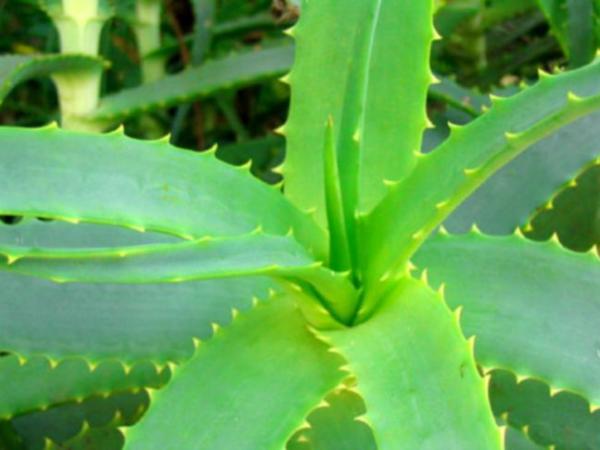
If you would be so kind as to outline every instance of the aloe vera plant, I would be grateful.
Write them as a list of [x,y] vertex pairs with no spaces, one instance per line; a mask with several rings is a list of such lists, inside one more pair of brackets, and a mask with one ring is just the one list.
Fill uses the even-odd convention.
[[[296,41],[294,66],[284,80],[291,84],[292,100],[288,121],[280,130],[288,140],[283,189],[258,182],[244,167],[231,167],[214,158],[214,150],[196,154],[173,148],[166,139],[145,142],[125,137],[121,130],[103,135],[46,127],[35,129],[0,127],[0,214],[25,217],[16,225],[0,225],[0,283],[8,294],[0,299],[0,349],[9,353],[0,359],[0,417],[8,419],[26,412],[100,394],[147,389],[150,407],[136,426],[116,415],[109,423],[120,428],[127,449],[377,449],[489,449],[535,447],[525,434],[505,434],[505,425],[511,425],[510,375],[519,383],[536,380],[550,387],[552,396],[575,393],[592,414],[600,403],[600,350],[595,326],[600,316],[600,266],[596,254],[567,251],[555,240],[534,243],[517,232],[499,237],[477,231],[450,235],[445,229],[476,223],[505,230],[524,225],[522,205],[534,209],[577,172],[578,166],[598,158],[593,144],[560,156],[569,163],[555,167],[543,159],[523,160],[524,155],[565,149],[549,140],[589,127],[600,107],[600,60],[573,71],[542,76],[536,84],[511,97],[493,98],[490,108],[466,126],[452,126],[450,136],[430,152],[421,152],[423,134],[430,125],[425,109],[428,91],[435,80],[428,64],[433,39],[433,1],[388,0],[352,2],[325,0],[303,2],[300,22],[289,31]],[[488,217],[479,213],[504,165],[514,163],[539,179],[534,189],[513,202],[520,207]],[[476,207],[462,211],[459,206],[475,192]],[[497,377],[488,393],[489,374],[508,370],[508,378]],[[504,403],[490,404],[489,392],[500,392]],[[529,412],[515,408],[519,421],[527,423]]]

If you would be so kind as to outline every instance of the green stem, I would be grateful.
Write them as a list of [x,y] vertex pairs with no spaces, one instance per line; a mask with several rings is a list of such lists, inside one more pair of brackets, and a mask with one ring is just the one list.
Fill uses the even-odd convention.
[[164,60],[161,58],[145,58],[146,55],[161,47],[161,42],[161,0],[137,0],[136,5],[136,19],[133,24],[133,30],[137,41],[139,52],[142,58],[142,78],[144,83],[152,82],[162,78],[165,74]]
[[[98,0],[62,0],[61,8],[52,8],[49,13],[58,31],[61,49],[61,53],[79,53],[97,56],[99,49],[99,41],[104,22],[109,18],[109,14],[102,10]],[[100,86],[103,71],[101,67],[83,70],[73,70],[54,74],[52,78],[56,86],[61,112],[61,123],[63,128],[86,131],[103,131],[101,126],[83,122],[80,118],[94,111],[99,104]]]
[[61,113],[61,126],[66,129],[83,131],[100,132],[104,129],[103,124],[95,123],[81,119],[96,109],[99,102],[99,98],[100,86],[102,78],[102,68],[96,68],[83,71],[72,71],[54,74],[52,78],[55,84],[59,101]]
[[98,0],[90,0],[86,1],[78,0],[62,0],[62,10],[53,10],[49,13],[58,31],[62,53],[80,53],[89,54],[94,56],[98,54],[99,42],[102,27],[108,16],[102,15],[99,10]]

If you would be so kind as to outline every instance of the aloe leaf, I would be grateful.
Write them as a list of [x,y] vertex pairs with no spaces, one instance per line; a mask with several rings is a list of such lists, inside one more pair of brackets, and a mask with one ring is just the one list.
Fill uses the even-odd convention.
[[[313,259],[307,251],[291,237],[275,236],[257,233],[245,236],[216,239],[204,239],[175,243],[163,243],[123,247],[83,249],[29,247],[26,242],[0,243],[0,254],[7,256],[6,262],[0,262],[0,269],[45,278],[59,283],[70,282],[129,284],[175,283],[221,278],[264,275],[294,281],[298,279],[311,284],[325,299],[333,299],[330,306],[346,323],[351,319],[353,310],[352,304],[355,296],[354,287],[347,278],[324,267]],[[17,232],[14,240],[23,239]],[[5,228],[14,229],[19,227],[10,226]]]
[[42,355],[24,359],[15,355],[0,357],[0,417],[6,419],[16,415],[39,409],[44,409],[54,404],[72,401],[80,401],[95,394],[131,390],[150,386],[157,388],[165,384],[170,377],[170,369],[166,366],[160,367],[149,361],[127,366],[117,360],[105,361],[95,364],[83,358],[70,358],[57,361]]
[[47,441],[46,446],[43,450],[62,450],[66,449],[71,450],[122,450],[124,443],[124,438],[119,429],[112,427],[103,427],[99,428],[85,428],[76,436],[69,440],[63,443],[56,443],[52,441]]
[[[257,181],[247,171],[234,168],[219,161],[210,154],[199,154],[177,149],[162,141],[148,142],[131,139],[119,134],[95,136],[91,145],[88,134],[68,132],[56,129],[24,129],[5,127],[0,129],[0,213],[113,224],[140,230],[158,231],[192,239],[208,236],[230,236],[248,233],[260,226],[268,233],[285,234],[292,228],[298,240],[314,250],[322,259],[327,252],[324,232],[308,217],[299,212],[274,189]],[[232,190],[238,193],[234,196],[229,195]]]
[[174,236],[148,231],[142,233],[138,231],[122,227],[89,223],[78,223],[22,217],[14,223],[8,224],[0,221],[0,243],[4,245],[28,248],[97,249],[111,247],[139,246],[143,245],[165,243],[182,243],[181,239]]
[[538,243],[514,236],[502,237],[488,237],[474,233],[460,236],[437,236],[428,241],[416,256],[415,262],[421,267],[427,268],[433,283],[446,283],[448,302],[453,307],[464,306],[463,325],[466,333],[477,335],[476,357],[483,367],[508,369],[520,375],[539,378],[555,389],[567,389],[579,394],[594,404],[600,404],[600,379],[597,374],[600,369],[599,349],[595,331],[600,315],[599,293],[600,289],[600,264],[596,255],[575,253],[564,249],[554,242]]
[[570,249],[577,251],[587,251],[600,244],[600,160],[596,160],[594,164],[588,167],[576,178],[570,181],[564,189],[558,191],[538,209],[530,219],[529,223],[525,225],[524,230],[527,237],[536,240],[547,240],[556,234],[563,245]]
[[566,0],[568,18],[567,27],[567,41],[569,45],[569,64],[573,67],[578,67],[587,63],[593,59],[597,47],[596,38],[594,31],[595,24],[595,20],[593,0]]
[[317,267],[307,251],[290,237],[276,236],[255,233],[239,237],[212,239],[106,248],[82,249],[31,247],[2,242],[0,246],[0,254],[7,255],[8,261],[0,265],[2,269],[37,276],[59,282],[72,282],[142,284],[177,282],[256,275],[291,276]]
[[299,430],[288,443],[287,450],[377,450],[372,432],[368,425],[356,419],[366,413],[364,402],[359,395],[348,389],[342,389],[333,392],[326,397],[321,405],[308,416],[307,421],[309,427]]
[[544,14],[550,25],[552,32],[560,44],[563,51],[566,55],[569,55],[569,45],[567,36],[568,22],[567,0],[537,0],[538,5]]
[[552,194],[575,177],[583,166],[595,157],[599,151],[597,141],[600,136],[600,131],[596,125],[600,119],[600,113],[594,113],[566,126],[553,135],[535,144],[528,150],[499,170],[457,208],[443,223],[450,232],[467,232],[474,223],[483,231],[490,234],[511,234],[516,227],[525,225],[536,208],[546,203]]
[[3,293],[0,297],[0,348],[24,355],[43,353],[54,359],[80,355],[94,361],[110,358],[117,358],[129,363],[147,358],[161,363],[188,359],[192,350],[192,338],[208,338],[212,333],[211,323],[226,324],[231,321],[231,309],[244,310],[250,308],[253,295],[265,295],[272,283],[263,279],[217,280],[198,282],[142,286],[118,285],[59,284],[11,273],[0,272],[0,285]]
[[0,105],[14,87],[20,83],[33,78],[47,76],[59,73],[74,73],[92,71],[102,68],[105,64],[98,58],[84,55],[72,54],[56,54],[52,55],[4,55],[0,56]]
[[549,386],[535,379],[516,377],[512,373],[505,371],[493,371],[490,383],[490,396],[494,413],[502,418],[512,428],[524,430],[524,438],[546,448],[552,445],[554,448],[569,449],[598,448],[600,444],[600,436],[598,432],[600,425],[600,415],[595,413],[590,409],[590,405],[582,398],[567,392],[553,393]]
[[551,26],[552,31],[569,59],[571,67],[578,67],[587,63],[593,58],[596,48],[596,37],[594,31],[595,23],[594,0],[538,0],[539,5]]
[[[532,145],[555,132],[563,126],[589,114],[600,108],[600,89],[596,81],[600,73],[600,59],[591,64],[579,69],[554,76],[543,77],[537,84],[509,98],[496,98],[492,107],[488,112],[464,127],[454,127],[449,138],[434,151],[422,156],[412,173],[400,183],[390,188],[390,193],[364,221],[362,233],[366,255],[361,260],[376,261],[365,268],[365,284],[370,285],[382,284],[377,281],[387,272],[394,274],[402,270],[408,259],[436,227],[467,197],[495,172]],[[371,289],[370,298],[365,299],[366,314],[380,294],[380,288]]]
[[283,448],[295,429],[301,427],[307,415],[326,394],[340,383],[345,373],[338,369],[340,360],[327,351],[327,347],[313,337],[306,328],[305,321],[296,310],[291,298],[279,297],[265,303],[259,302],[251,312],[241,314],[230,326],[218,331],[207,343],[200,343],[192,360],[175,372],[167,388],[152,394],[152,406],[138,425],[126,431],[126,449],[145,449],[183,448],[188,449]]
[[[43,411],[37,411],[13,418],[11,422],[16,431],[22,438],[27,449],[39,449],[44,448],[44,443],[48,439],[57,444],[68,446],[70,442],[77,441],[83,436],[89,436],[90,432],[99,430],[118,427],[135,423],[147,409],[149,402],[147,392],[141,389],[138,393],[129,392],[111,395],[107,397],[95,396],[80,402],[74,402],[57,405]],[[122,448],[123,442],[121,443],[118,449]]]
[[363,419],[372,429],[379,449],[420,448],[502,449],[501,437],[493,418],[486,394],[485,384],[477,370],[471,345],[463,337],[457,318],[447,307],[441,295],[433,291],[421,281],[404,278],[369,320],[351,329],[319,333],[319,335],[347,360],[350,372],[357,377],[357,391],[365,401],[367,413]]
[[220,91],[238,88],[257,83],[283,74],[290,65],[293,57],[293,48],[286,46],[278,46],[272,48],[236,54],[219,59],[205,62],[202,66],[190,68],[180,73],[167,76],[157,81],[109,95],[102,98],[97,109],[83,120],[110,124],[133,115],[159,109],[163,109],[212,95]]
[[[415,3],[404,0],[380,0],[373,2],[344,2],[337,0],[328,0],[313,4],[305,1],[299,23],[291,30],[296,39],[296,59],[289,77],[292,88],[292,102],[288,121],[283,129],[288,141],[288,153],[284,171],[286,179],[286,195],[302,209],[316,208],[321,223],[325,223],[323,167],[324,125],[331,114],[335,125],[336,140],[344,144],[339,151],[342,176],[350,178],[345,184],[358,183],[350,187],[359,193],[353,200],[363,210],[371,207],[385,194],[384,179],[396,180],[406,175],[414,164],[413,151],[419,149],[422,135],[427,123],[425,100],[432,78],[429,68],[429,51],[434,32],[431,17],[434,9],[430,0]],[[352,152],[353,136],[358,138],[359,155]],[[410,40],[411,46],[398,46],[398,39]]]

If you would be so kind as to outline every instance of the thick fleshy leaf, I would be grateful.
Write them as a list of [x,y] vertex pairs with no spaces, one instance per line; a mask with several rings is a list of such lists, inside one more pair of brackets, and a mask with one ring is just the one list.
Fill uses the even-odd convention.
[[250,312],[241,314],[230,326],[217,332],[209,342],[200,344],[192,360],[176,371],[168,387],[152,395],[152,406],[139,424],[126,432],[126,450],[141,449],[145,450],[171,448],[227,450],[233,449],[282,448],[295,430],[300,427],[309,413],[329,391],[336,387],[344,377],[338,358],[327,352],[327,347],[315,339],[306,328],[306,323],[296,310],[291,298],[279,297],[264,303],[260,303]]
[[266,79],[274,78],[284,73],[290,65],[293,57],[293,47],[282,45],[271,48],[231,55],[217,60],[209,61],[198,67],[188,69],[180,73],[167,76],[157,81],[109,95],[102,99],[97,109],[84,119],[89,121],[109,124],[133,115],[159,109],[163,109],[211,95],[219,91],[238,88],[254,84]]
[[585,64],[593,58],[596,48],[594,0],[538,0],[538,4],[546,17],[554,34],[570,61],[570,65],[577,67]]
[[422,155],[415,169],[400,183],[390,188],[390,193],[364,221],[361,233],[365,255],[359,260],[369,262],[364,275],[367,292],[363,314],[367,315],[386,286],[380,280],[387,275],[390,280],[405,267],[408,260],[433,230],[464,200],[499,169],[532,145],[552,134],[564,126],[595,111],[600,108],[600,86],[597,82],[600,71],[600,58],[593,63],[582,68],[554,76],[545,76],[533,86],[509,98],[496,98],[489,111],[464,127],[455,127],[448,139],[432,152]]
[[[78,225],[45,224],[38,221],[28,221],[14,225],[0,225],[0,254],[6,258],[0,262],[0,269],[39,277],[60,283],[71,282],[129,284],[177,283],[202,280],[266,275],[276,279],[282,278],[295,283],[299,280],[309,285],[318,292],[328,308],[342,321],[349,322],[353,314],[356,292],[353,286],[346,276],[332,271],[313,259],[309,253],[290,236],[272,236],[260,232],[232,238],[204,238],[199,240],[158,243],[143,245],[102,247],[99,242],[91,242],[99,235],[105,241],[112,234],[116,240],[124,238],[125,231],[118,228],[87,224],[83,228],[92,231],[92,236],[86,236],[84,232],[77,230]],[[66,232],[76,230],[69,238],[59,235],[57,243],[52,240],[60,229]],[[78,238],[81,245],[72,248]],[[61,246],[65,240],[68,246]]]
[[177,149],[162,141],[149,142],[131,139],[118,133],[92,136],[55,129],[26,129],[3,127],[0,131],[0,213],[114,224],[141,230],[158,231],[192,239],[207,236],[230,236],[248,233],[260,226],[267,233],[286,234],[292,227],[299,241],[314,249],[315,253],[322,256],[327,253],[324,233],[311,219],[299,212],[276,190],[259,182],[247,173],[222,163],[209,154],[199,154]]
[[554,242],[538,243],[514,236],[504,237],[487,237],[474,233],[460,236],[437,236],[429,240],[416,256],[416,265],[428,269],[433,284],[445,283],[448,302],[453,307],[463,306],[463,326],[467,335],[477,335],[476,357],[482,367],[507,369],[522,376],[535,377],[544,380],[555,389],[568,389],[582,395],[594,404],[600,404],[600,361],[596,329],[600,316],[600,264],[596,255],[575,253],[564,249]]
[[472,347],[462,335],[457,318],[447,307],[441,295],[433,291],[422,282],[404,278],[369,320],[355,327],[342,331],[322,332],[318,334],[347,360],[349,369],[357,378],[357,390],[365,401],[367,413],[364,420],[371,425],[379,450],[428,448],[469,449],[477,450],[501,448],[501,436],[491,413],[484,382],[476,368]]
[[579,176],[571,181],[566,188],[560,191],[540,208],[525,227],[524,231],[527,237],[536,240],[548,240],[555,232],[563,245],[575,251],[587,251],[594,246],[600,246],[600,158],[595,164],[588,168]]
[[103,63],[100,59],[93,57],[84,55],[62,54],[56,54],[54,55],[36,55],[32,56],[20,55],[4,55],[0,56],[0,106],[5,98],[16,85],[29,79],[39,77],[51,75],[57,73],[64,73],[83,72],[91,70],[97,70],[103,68]]
[[170,371],[168,367],[159,367],[151,362],[144,362],[128,367],[118,361],[105,361],[95,365],[82,358],[71,358],[55,361],[42,356],[37,356],[23,360],[15,355],[0,357],[0,417],[9,418],[15,415],[39,409],[44,409],[54,404],[72,401],[80,401],[95,394],[132,390],[150,386],[156,388],[165,384],[169,379]]
[[90,223],[74,223],[70,222],[41,220],[25,217],[11,224],[0,222],[0,245],[12,247],[22,247],[32,249],[96,249],[116,247],[137,246],[164,243],[180,243],[184,241],[176,237],[159,233],[147,232],[141,233],[131,229],[114,226],[102,225]]
[[63,443],[47,442],[46,446],[43,450],[62,450],[66,449],[71,450],[122,450],[124,443],[124,437],[118,428],[112,427],[101,427],[99,428],[85,428],[76,436]]
[[142,390],[136,393],[130,392],[112,395],[107,397],[96,396],[81,402],[74,402],[57,405],[44,411],[37,411],[13,418],[11,422],[15,430],[22,438],[27,449],[43,449],[45,439],[62,444],[77,438],[78,435],[86,434],[91,429],[125,426],[134,424],[146,410],[150,402],[147,393]]
[[571,124],[536,144],[502,168],[489,179],[450,215],[444,224],[450,232],[467,232],[474,223],[483,231],[490,234],[510,234],[519,226],[525,225],[535,209],[546,202],[559,188],[574,178],[584,165],[594,158],[599,152],[597,141],[600,137],[600,129],[596,125],[600,119],[600,113],[594,113]]
[[551,392],[548,385],[533,379],[516,379],[515,375],[505,371],[493,371],[490,383],[490,396],[493,410],[496,415],[502,417],[511,428],[525,429],[528,439],[545,448],[552,445],[560,449],[594,449],[600,447],[600,415],[591,411],[588,403],[580,397],[568,392]]
[[296,59],[289,77],[292,88],[292,99],[289,119],[283,130],[288,140],[287,160],[284,167],[287,196],[302,209],[316,208],[320,222],[325,224],[323,157],[325,123],[330,115],[334,123],[343,186],[350,192],[345,192],[347,210],[353,205],[369,210],[385,193],[383,179],[399,179],[406,175],[414,164],[413,151],[419,149],[423,131],[427,123],[425,104],[428,87],[432,80],[429,68],[429,52],[434,33],[432,24],[433,2],[429,0],[415,2],[402,0],[355,1],[326,0],[315,3],[304,2],[300,20],[291,33],[296,37]]
[[213,280],[209,281],[154,285],[120,285],[60,284],[12,273],[0,272],[0,349],[26,355],[42,353],[56,359],[81,355],[94,361],[110,358],[117,358],[127,362],[149,359],[162,363],[187,359],[191,355],[193,337],[204,339],[212,335],[211,323],[226,324],[231,321],[231,308],[242,310],[250,308],[253,296],[264,296],[272,283],[264,279]]

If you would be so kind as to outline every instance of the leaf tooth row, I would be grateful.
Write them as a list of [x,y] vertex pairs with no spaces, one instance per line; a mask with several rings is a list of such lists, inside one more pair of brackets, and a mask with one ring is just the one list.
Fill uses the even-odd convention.
[[[595,434],[591,430],[595,429],[592,423],[597,417],[596,413],[600,408],[591,404],[587,399],[569,391],[557,390],[538,378],[524,376],[507,369],[494,369],[488,373],[489,378],[496,374],[498,370],[511,376],[517,389],[522,383],[534,383],[543,385],[545,393],[536,391],[530,402],[534,402],[536,406],[532,416],[519,409],[519,403],[513,404],[510,400],[507,404],[503,404],[499,412],[495,407],[495,413],[505,424],[522,432],[526,438],[537,445],[545,448],[554,449],[556,445],[564,447],[566,443],[560,441],[559,437],[555,436],[551,429],[562,430],[568,430],[567,433],[584,440],[586,435],[596,442]],[[563,408],[564,404],[556,404],[556,396],[567,395],[584,407],[570,413],[554,414],[553,409]],[[550,429],[547,424],[539,423],[540,419],[552,421]],[[537,433],[538,437],[532,436],[531,429],[535,424]],[[512,396],[516,397],[523,394],[510,389]],[[584,443],[580,440],[578,445],[595,446],[590,442]],[[548,442],[550,440],[555,440],[554,444],[546,447],[544,441]],[[544,403],[540,403],[542,399],[539,394],[542,394]],[[575,417],[570,417],[570,414],[575,414]],[[572,426],[566,421],[572,421]],[[518,419],[513,419],[516,415]],[[503,387],[503,391],[507,388]]]
[[[223,333],[226,333],[228,328],[233,325],[244,316],[256,308],[260,307],[261,302],[257,297],[253,297],[252,302],[252,307],[245,311],[241,312],[235,308],[231,308],[231,321],[225,326],[216,322],[211,323],[212,334],[203,340],[196,336],[191,338],[191,343],[193,348],[193,352],[188,359],[193,358],[203,345],[210,345],[210,341]],[[148,395],[151,404],[155,404],[160,401],[162,395],[160,389],[145,386],[144,390]],[[172,362],[168,362],[170,377],[169,382],[176,380],[180,371],[183,366]],[[125,441],[132,427],[125,425],[118,428]],[[270,299],[277,295],[276,291],[270,289],[269,296]]]
[[[140,221],[124,221],[117,223],[113,220],[105,221],[94,218],[82,217],[75,214],[68,216],[57,214],[50,215],[34,211],[31,211],[29,215],[68,222],[75,224],[82,222],[121,226],[139,232],[154,231],[171,235],[188,240],[198,239],[205,236],[199,234],[191,230],[185,230],[177,229]],[[62,133],[56,122],[52,122],[46,125],[29,130],[34,133]],[[128,140],[135,140],[126,135],[122,126],[103,136],[103,139]],[[170,145],[168,135],[150,142],[168,151],[185,151]],[[214,146],[203,152],[185,152],[196,158],[209,158],[217,160],[216,155],[217,146]],[[249,164],[233,167],[240,173],[245,175],[254,182],[256,179],[249,169]],[[315,210],[308,210],[301,213],[309,221],[314,221]],[[1,211],[5,214],[11,214],[14,212],[8,211]],[[260,222],[255,226],[260,227]],[[16,211],[14,215],[20,215]],[[296,231],[292,225],[294,232]]]
[[[462,167],[458,178],[463,180],[457,191],[459,195],[447,197],[440,193],[435,200],[433,206],[421,205],[422,208],[428,211],[428,220],[418,226],[407,237],[402,237],[405,241],[403,251],[396,252],[398,264],[403,264],[406,258],[410,257],[435,228],[447,217],[450,212],[460,204],[465,197],[475,189],[495,170],[498,164],[497,157],[487,161],[476,161],[466,162],[466,167]],[[576,95],[568,90],[564,104],[551,114],[522,131],[509,131],[504,133],[504,146],[501,151],[497,151],[497,155],[510,155],[518,153],[540,138],[549,129],[556,128],[558,124],[567,123],[596,108],[600,100],[600,95],[594,95],[584,98]],[[395,183],[388,187],[389,191],[385,207],[392,204],[391,200],[402,192],[410,181],[410,174],[405,182]],[[426,154],[418,160],[416,171],[419,165],[429,166],[431,161],[438,158],[436,151]],[[511,98],[495,98],[493,108],[502,108],[512,100]],[[468,127],[459,127],[451,130],[451,138],[459,139]],[[553,77],[539,80],[539,84],[554,83]],[[366,219],[374,222],[373,214],[369,214]]]
[[[534,211],[532,213],[525,224],[520,228],[524,232],[530,232],[534,230],[534,219],[543,212],[554,209],[554,203],[559,196],[570,189],[574,189],[578,187],[577,179],[585,173],[585,172],[594,167],[600,166],[600,156],[599,156],[583,166],[572,178],[561,185],[551,196],[551,197]],[[592,246],[591,251],[594,251],[594,246]],[[560,236],[556,237],[560,240]]]
[[[428,277],[428,273],[427,269],[423,269],[420,274],[419,278],[420,282],[426,286],[432,291],[451,313],[454,319],[454,323],[461,336],[463,336],[465,344],[465,351],[469,356],[469,360],[477,365],[475,349],[476,343],[476,336],[472,335],[467,337],[464,332],[461,322],[463,307],[461,304],[454,309],[452,309],[447,301],[445,293],[445,283],[441,282],[437,288],[431,285]],[[490,411],[492,407],[489,391],[489,386],[491,379],[490,373],[484,373],[480,377],[480,389],[482,389]],[[502,441],[502,449],[506,440],[506,426],[498,426],[499,435]],[[476,234],[481,232],[474,231]]]
[[76,443],[87,438],[90,433],[101,431],[113,431],[120,433],[119,428],[129,424],[135,423],[144,414],[146,407],[144,404],[140,404],[131,416],[127,417],[121,408],[115,408],[112,416],[107,421],[100,423],[96,423],[92,426],[87,419],[82,420],[79,430],[74,434],[69,436],[62,442],[56,441],[49,437],[44,437],[44,450],[55,450],[67,448],[72,444],[77,449]]
[[[356,375],[353,371],[351,365],[343,354],[341,350],[335,346],[329,337],[320,332],[317,328],[307,324],[308,331],[319,341],[327,346],[327,352],[333,354],[340,362],[338,369],[344,376],[338,385],[332,389],[330,393],[324,396],[309,412],[303,421],[290,435],[288,440],[300,433],[310,431],[312,427],[309,416],[319,409],[324,409],[331,408],[331,405],[326,398],[330,395],[344,391],[349,391],[363,399],[358,383]],[[372,425],[370,422],[366,412],[358,416],[354,417],[355,421],[363,423],[372,429]]]
[[[58,403],[71,402],[80,403],[93,396],[107,397],[115,392],[137,391],[148,385],[160,386],[169,378],[170,372],[168,368],[149,361],[140,361],[134,364],[128,364],[115,359],[95,361],[80,356],[57,359],[42,355],[27,357],[15,353],[1,358],[3,376],[13,379],[13,393],[6,391],[3,397],[3,402],[0,406],[0,418],[9,419],[15,415],[36,410],[44,410]],[[28,381],[33,374],[47,383],[56,378],[56,384],[64,382],[63,378],[75,377],[79,380],[84,380],[84,383],[74,383],[62,389],[42,386],[29,386]],[[35,391],[21,395],[19,390],[33,388]],[[150,368],[152,372],[144,371]]]

